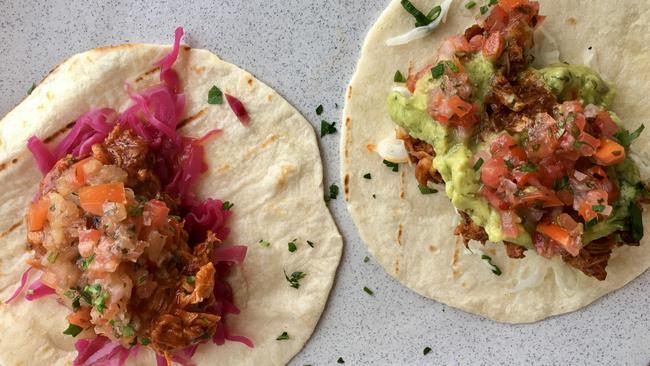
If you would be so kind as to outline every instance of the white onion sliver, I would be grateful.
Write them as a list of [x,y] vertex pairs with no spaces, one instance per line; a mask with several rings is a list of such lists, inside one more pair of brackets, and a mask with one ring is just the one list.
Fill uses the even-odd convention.
[[451,4],[454,0],[444,0],[441,4],[441,12],[437,19],[431,23],[425,26],[415,28],[408,32],[404,34],[386,40],[386,45],[390,46],[394,46],[403,45],[415,40],[423,38],[426,36],[443,22],[446,21],[447,13]]
[[377,146],[377,152],[383,159],[393,163],[405,163],[409,161],[409,156],[407,151],[403,140],[392,137],[388,137],[381,141]]
[[400,94],[405,97],[411,97],[412,95],[412,94],[409,89],[403,86],[394,86],[392,90],[394,92],[396,92]]

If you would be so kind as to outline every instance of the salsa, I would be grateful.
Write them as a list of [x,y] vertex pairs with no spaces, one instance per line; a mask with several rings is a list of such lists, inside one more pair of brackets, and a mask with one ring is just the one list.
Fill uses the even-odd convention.
[[[559,255],[569,264],[600,280],[605,280],[607,262],[614,248],[621,245],[638,245],[643,234],[640,205],[647,195],[637,167],[629,157],[630,142],[642,132],[643,126],[634,132],[626,131],[611,107],[616,91],[594,71],[585,66],[560,63],[537,69],[531,68],[534,31],[543,23],[545,17],[539,15],[539,3],[527,0],[502,0],[464,34],[451,37],[441,44],[436,62],[409,76],[406,83],[409,93],[397,89],[389,95],[388,102],[391,118],[407,132],[402,134],[412,159],[417,163],[416,172],[419,184],[436,183],[436,176],[444,181],[446,193],[463,217],[456,232],[468,240],[504,242],[508,256],[522,258],[527,249],[549,258]],[[433,153],[423,157],[411,147],[429,145]],[[425,175],[419,162],[428,159],[424,164],[429,170]]]

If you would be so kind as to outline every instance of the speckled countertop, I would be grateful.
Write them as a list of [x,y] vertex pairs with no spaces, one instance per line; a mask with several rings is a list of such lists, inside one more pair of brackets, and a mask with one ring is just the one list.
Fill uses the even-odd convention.
[[[243,67],[274,88],[296,107],[317,127],[321,122],[314,109],[321,103],[325,108],[324,119],[339,121],[345,87],[353,72],[365,34],[389,0],[337,0],[333,1],[299,0],[194,0],[175,3],[164,1],[68,1],[0,0],[0,116],[21,101],[33,81],[40,80],[50,68],[72,54],[101,45],[129,42],[170,43],[173,29],[182,24],[187,32],[186,42],[195,47],[210,49],[224,59]],[[340,198],[329,205],[346,242],[342,264],[327,308],[312,338],[291,364],[334,365],[340,356],[349,365],[533,365],[647,365],[650,360],[650,273],[646,273],[621,290],[604,297],[583,310],[530,325],[508,325],[498,324],[421,297],[397,283],[372,261],[362,262],[367,253],[347,212],[344,202]],[[326,172],[326,185],[339,181],[338,136],[328,136],[320,141]],[[362,290],[365,285],[374,290],[375,296],[371,297]],[[425,357],[422,352],[427,345],[433,350]]]

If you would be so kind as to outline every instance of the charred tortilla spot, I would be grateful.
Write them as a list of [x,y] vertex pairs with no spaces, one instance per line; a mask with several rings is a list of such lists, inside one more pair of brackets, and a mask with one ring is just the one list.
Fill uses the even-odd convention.
[[401,243],[403,232],[403,225],[401,224],[399,224],[398,227],[396,239],[397,239],[397,243],[400,247],[402,245],[402,241]]
[[177,129],[180,129],[184,127],[188,124],[195,120],[199,119],[201,117],[205,114],[206,114],[208,109],[204,108],[195,114],[184,119],[177,125]]
[[352,86],[351,84],[348,88],[347,98],[350,99],[351,99],[352,95]]
[[247,81],[248,86],[251,88],[253,87],[253,81],[250,77]]
[[577,23],[577,19],[573,17],[571,17],[567,19],[567,23],[572,26],[575,26]]
[[22,226],[23,222],[21,221],[19,222],[17,222],[12,225],[7,229],[1,232],[0,233],[0,238],[2,238],[8,235],[16,229],[21,226]]
[[396,258],[394,264],[394,266],[395,274],[399,274],[400,270],[400,262],[399,258]]
[[366,149],[370,152],[375,152],[377,147],[376,145],[371,143],[366,145]]
[[137,83],[141,81],[150,75],[160,70],[160,68],[158,67],[154,67],[136,78],[135,81]]
[[252,148],[246,153],[245,158],[247,160],[258,154],[261,151],[267,148],[279,140],[279,136],[277,134],[273,134],[269,136],[258,146],[256,146]]
[[346,201],[349,200],[349,174],[346,174],[344,178],[344,194]]
[[400,191],[399,196],[401,200],[405,199],[405,188],[404,190],[405,182],[404,184],[405,178],[405,173],[403,169],[400,173],[400,185],[399,187]]
[[52,141],[60,135],[66,132],[73,127],[76,122],[77,121],[72,121],[62,128],[57,131],[53,134],[43,140],[43,142],[47,144],[48,143]]

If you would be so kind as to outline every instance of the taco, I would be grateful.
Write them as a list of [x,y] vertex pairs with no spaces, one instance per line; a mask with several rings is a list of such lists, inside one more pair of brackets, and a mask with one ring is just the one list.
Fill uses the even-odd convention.
[[55,68],[18,107],[0,121],[0,174],[5,186],[0,194],[2,275],[0,279],[0,365],[185,364],[285,364],[299,351],[311,335],[325,305],[341,255],[342,240],[325,205],[322,190],[322,170],[315,135],[308,122],[278,94],[246,72],[205,51],[179,45],[183,32],[179,27],[173,47],[133,44],[100,48],[76,55]]
[[[650,111],[642,97],[650,91],[649,76],[643,69],[650,56],[637,46],[648,34],[647,13],[640,2],[627,2],[625,7],[604,1],[586,3],[517,0],[445,2],[435,7],[430,1],[393,1],[368,34],[358,66],[348,89],[341,148],[344,183],[349,210],[369,250],[391,275],[422,295],[498,321],[518,323],[536,321],[549,316],[576,310],[631,281],[650,267],[650,245],[642,223],[648,218],[641,205],[649,200],[646,184],[648,154],[643,124]],[[638,29],[630,33],[623,25],[633,18]]]

